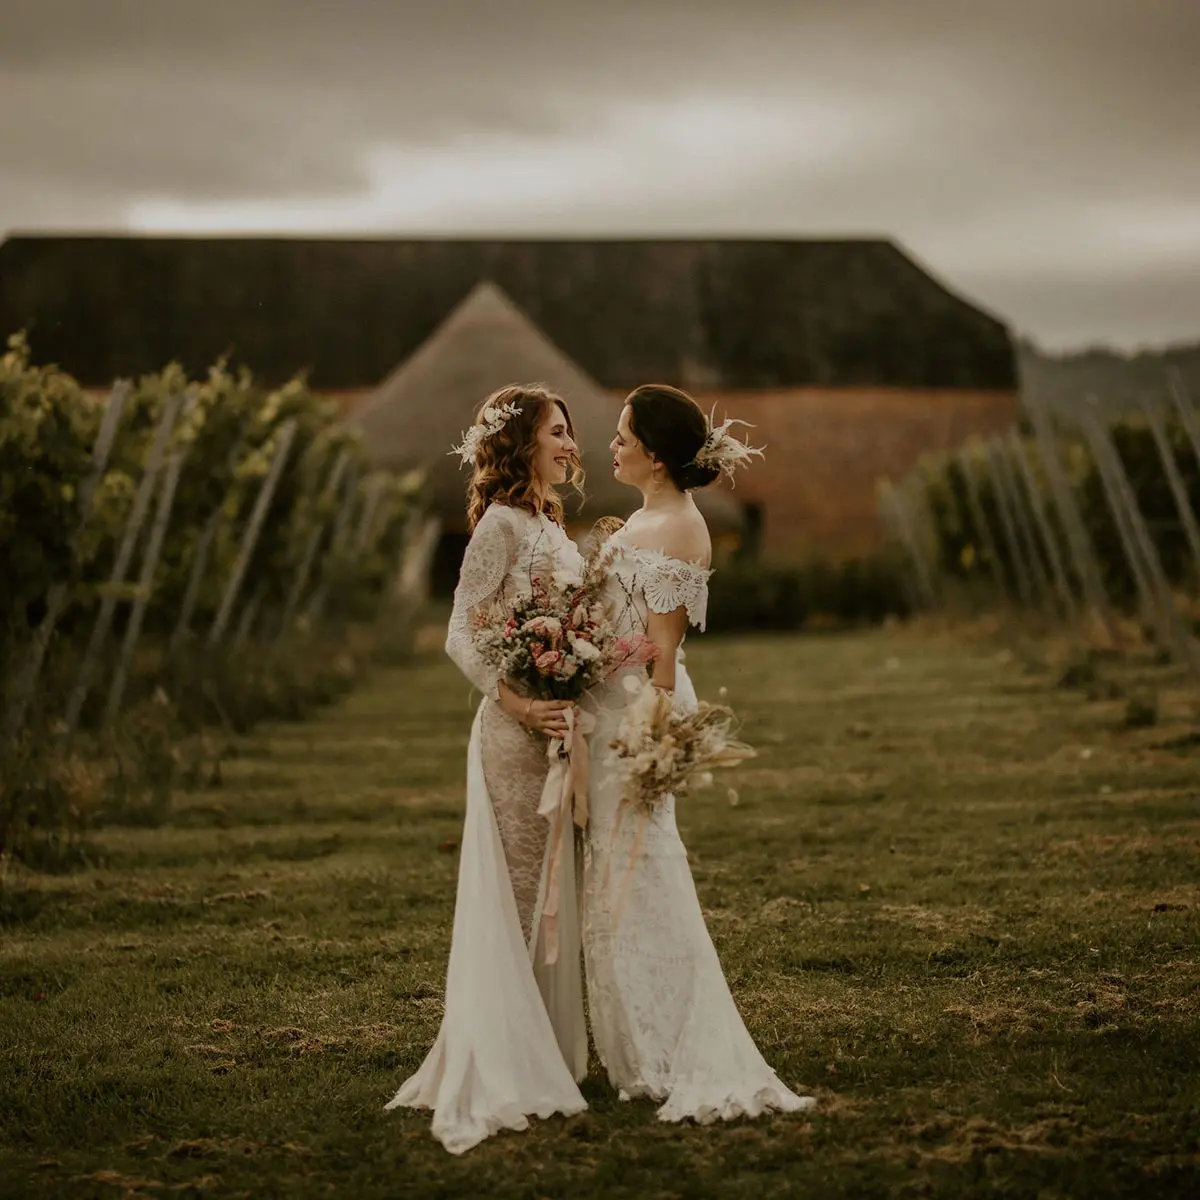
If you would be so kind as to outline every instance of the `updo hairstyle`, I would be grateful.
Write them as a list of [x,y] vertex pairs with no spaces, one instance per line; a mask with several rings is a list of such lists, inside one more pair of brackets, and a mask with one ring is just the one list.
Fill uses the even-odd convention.
[[695,459],[709,434],[709,423],[702,409],[686,392],[668,385],[651,384],[638,387],[624,401],[630,409],[630,428],[645,450],[661,462],[673,484],[682,492],[703,487],[713,482],[721,472],[716,466],[696,464]]

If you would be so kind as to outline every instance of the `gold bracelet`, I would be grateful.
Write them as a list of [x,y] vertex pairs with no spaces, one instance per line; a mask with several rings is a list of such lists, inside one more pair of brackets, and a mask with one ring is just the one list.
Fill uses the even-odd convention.
[[527,705],[522,717],[522,723],[525,723],[531,711],[533,702],[534,702],[531,696],[527,701]]

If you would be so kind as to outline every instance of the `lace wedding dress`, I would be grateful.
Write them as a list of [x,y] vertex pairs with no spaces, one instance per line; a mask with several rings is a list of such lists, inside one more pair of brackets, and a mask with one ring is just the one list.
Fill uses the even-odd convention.
[[[756,1048],[733,1001],[702,914],[684,848],[676,826],[674,797],[669,797],[643,825],[632,810],[623,811],[609,743],[631,698],[618,677],[593,694],[598,723],[589,740],[592,748],[583,908],[583,933],[590,1017],[596,1049],[620,1098],[647,1097],[662,1102],[657,1115],[666,1122],[693,1119],[702,1124],[771,1110],[797,1111],[815,1103],[784,1086]],[[646,632],[648,611],[667,613],[684,605],[690,622],[704,629],[709,569],[626,543],[619,533],[609,540],[617,554],[605,583],[606,599],[621,634]],[[696,694],[682,662],[682,650],[676,668],[676,704],[694,708]]]
[[422,1065],[387,1105],[433,1108],[432,1132],[452,1153],[461,1153],[502,1128],[526,1129],[528,1115],[574,1114],[588,1107],[576,1085],[586,1072],[587,1040],[583,1009],[573,830],[568,821],[561,833],[563,874],[559,907],[559,951],[555,965],[545,966],[537,899],[548,860],[550,824],[537,811],[548,769],[547,742],[505,714],[496,700],[498,676],[477,654],[472,638],[472,621],[495,601],[507,602],[529,593],[533,576],[565,569],[578,573],[583,564],[575,545],[551,519],[493,503],[480,520],[465,551],[448,631],[446,651],[484,696],[475,716],[467,752],[467,797],[443,1021],[435,1043]]

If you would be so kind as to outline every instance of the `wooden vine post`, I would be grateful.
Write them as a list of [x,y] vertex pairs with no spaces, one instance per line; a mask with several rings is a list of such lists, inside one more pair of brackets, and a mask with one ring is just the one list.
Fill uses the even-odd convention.
[[1157,448],[1191,554],[1195,579],[1200,584],[1200,528],[1190,503],[1186,484],[1180,471],[1161,412],[1154,403],[1144,398],[1138,403],[1146,418]]
[[[324,517],[315,523],[309,534],[299,565],[286,598],[279,631],[281,635],[290,628],[311,575],[321,541],[329,524],[330,517]],[[334,498],[351,461],[349,451],[343,447],[322,490],[320,502],[322,508]]]
[[345,476],[343,499],[334,516],[332,534],[325,554],[320,580],[311,597],[304,614],[311,628],[316,628],[321,621],[328,601],[332,575],[340,572],[345,559],[352,515],[358,500],[359,471],[356,463]]
[[1197,417],[1193,402],[1185,386],[1182,375],[1177,368],[1169,372],[1169,386],[1173,400],[1198,462],[1200,464],[1200,421]]
[[1200,674],[1200,658],[1196,653],[1194,641],[1182,625],[1161,562],[1107,429],[1092,410],[1084,414],[1082,424],[1091,446],[1139,590],[1144,596],[1160,647],[1169,651],[1173,647],[1179,659]]
[[[137,592],[128,620],[121,650],[108,694],[104,716],[104,724],[109,725],[116,719],[124,693],[129,670],[140,634],[145,611],[153,592],[155,575],[181,472],[190,448],[186,445],[176,445],[171,452],[147,546],[144,554]],[[185,419],[196,403],[195,390],[190,390],[184,403],[183,410]]]
[[1064,615],[1070,618],[1076,614],[1075,600],[1061,555],[1059,546],[1048,515],[1037,477],[1018,430],[1014,428],[1009,434],[1009,448],[1023,481],[1045,553],[1053,576],[1054,588]]
[[1029,415],[1057,515],[1062,525],[1074,569],[1086,607],[1099,617],[1113,646],[1122,644],[1122,635],[1105,588],[1093,542],[1088,532],[1075,493],[1061,459],[1058,444],[1048,412],[1037,399],[1027,394],[1023,400]]
[[1014,520],[1017,537],[1021,544],[1023,556],[1028,567],[1031,589],[1039,606],[1048,613],[1053,612],[1053,600],[1051,588],[1030,522],[1028,509],[1022,500],[1019,488],[1006,455],[1004,442],[999,440],[991,443],[991,456],[1000,490],[1007,498]]
[[[21,726],[37,686],[51,639],[69,599],[70,580],[61,580],[52,585],[47,595],[45,614],[34,633],[27,653],[8,697],[5,715],[4,729],[7,736],[14,736]],[[131,388],[127,381],[120,381],[114,385],[107,401],[93,448],[91,471],[82,484],[78,496],[80,512],[79,522],[69,545],[73,572],[77,558],[79,540],[89,520],[95,491],[103,476]]]
[[981,499],[978,483],[968,448],[963,446],[956,455],[959,468],[963,478],[968,507],[974,528],[982,544],[989,566],[989,570],[1002,597],[1007,600],[1012,598],[1012,593],[994,535]]
[[214,648],[219,645],[229,623],[240,589],[274,494],[279,482],[298,428],[297,421],[292,417],[280,427],[275,452],[267,474],[259,491],[235,561],[231,576],[227,584],[216,616],[207,636],[207,644]]
[[116,557],[69,700],[65,718],[65,733],[68,738],[75,732],[109,634],[118,601],[155,488],[165,452],[183,397],[176,393],[166,401],[145,462],[142,475]]
[[910,515],[906,509],[900,494],[890,481],[884,479],[879,488],[880,499],[913,564],[918,593],[922,605],[931,611],[937,609],[938,603],[931,570],[921,550]]
[[989,442],[984,445],[985,455],[984,459],[1000,519],[1003,534],[1008,549],[1019,600],[1024,604],[1031,605],[1034,599],[1028,566],[1025,561],[1022,548],[1018,540],[1015,518],[1010,508],[1008,498],[1001,484],[996,463],[993,443]]

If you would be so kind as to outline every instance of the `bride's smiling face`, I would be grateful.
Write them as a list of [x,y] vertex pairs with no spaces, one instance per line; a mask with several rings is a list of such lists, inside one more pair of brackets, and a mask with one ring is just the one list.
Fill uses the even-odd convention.
[[643,488],[652,480],[654,473],[654,460],[634,434],[630,424],[631,408],[627,405],[622,409],[616,435],[609,446],[613,454],[614,477],[620,482],[635,487]]
[[537,429],[536,446],[533,458],[533,469],[538,480],[547,487],[564,483],[577,460],[578,448],[571,435],[565,412],[558,404],[551,404]]

